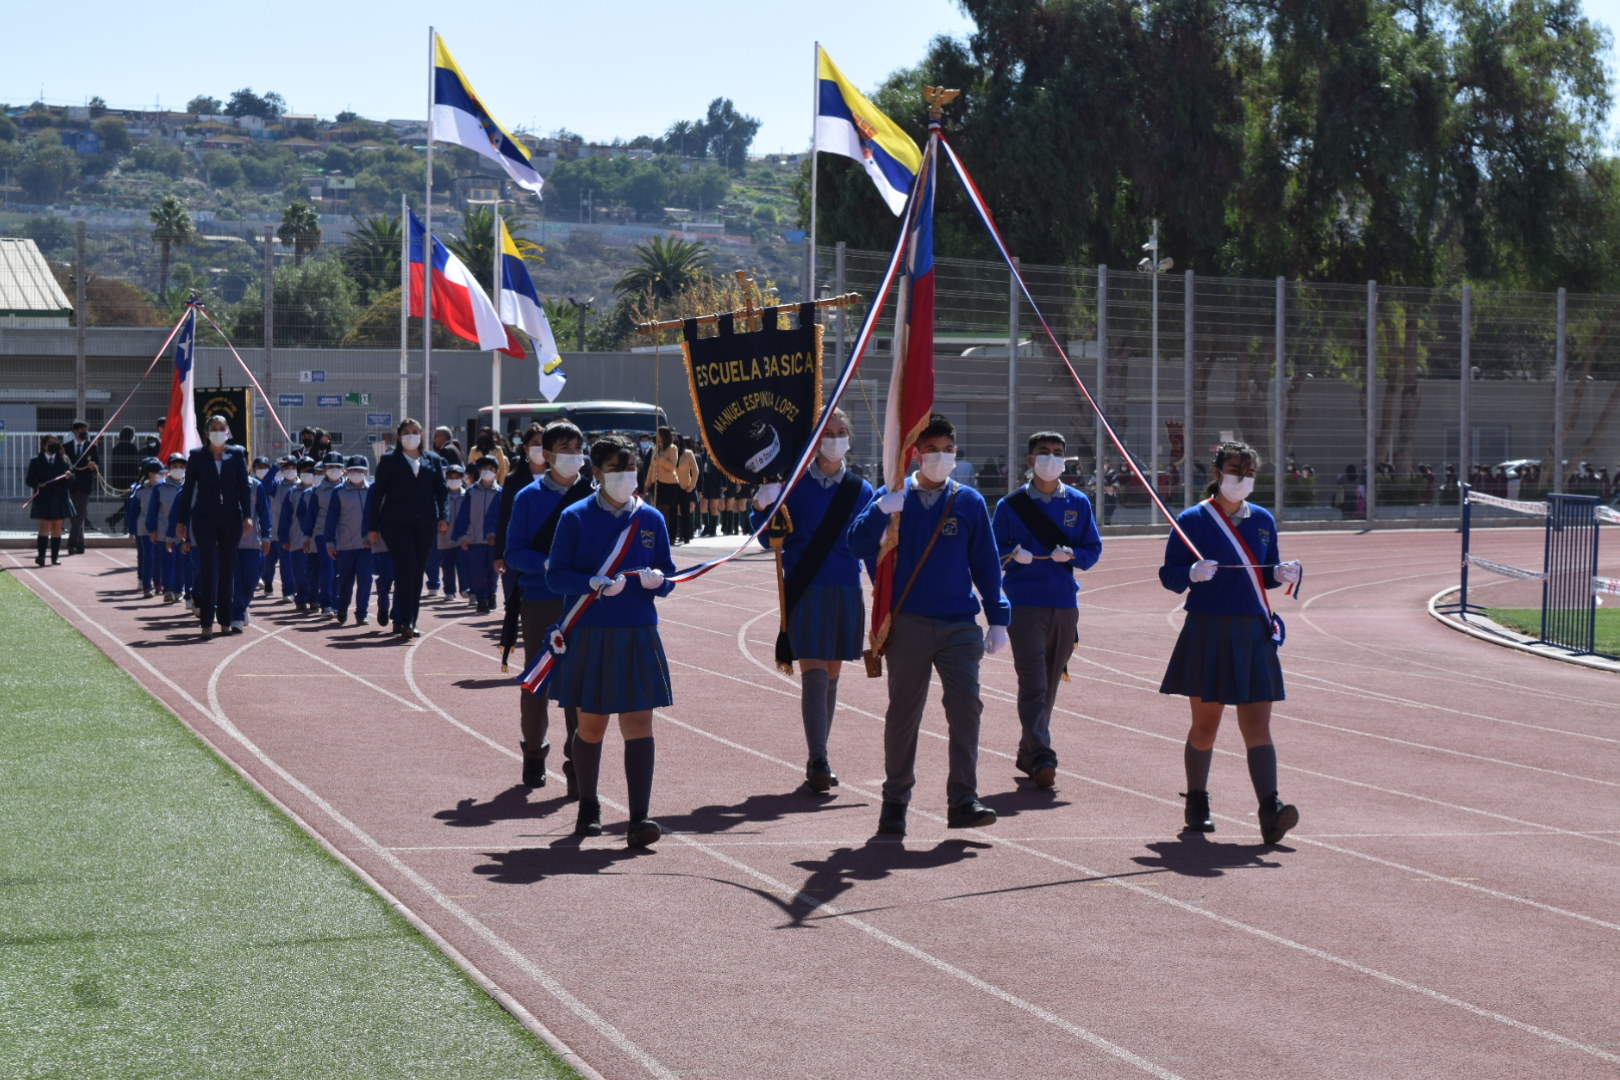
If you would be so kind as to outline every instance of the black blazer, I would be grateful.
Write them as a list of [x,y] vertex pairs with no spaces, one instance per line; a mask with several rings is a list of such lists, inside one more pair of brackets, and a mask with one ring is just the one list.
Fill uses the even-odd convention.
[[199,526],[211,525],[217,520],[234,518],[239,521],[253,516],[252,498],[248,478],[248,461],[244,448],[229,444],[224,450],[222,467],[217,469],[211,450],[205,447],[194,449],[188,457],[187,474],[175,510],[177,523],[191,527],[194,519]]
[[64,440],[64,452],[75,469],[74,478],[69,482],[75,493],[84,493],[93,490],[95,483],[95,471],[86,467],[94,464],[99,471],[101,464],[99,447],[91,444],[87,438],[84,442],[76,442],[72,440]]
[[396,449],[380,458],[368,499],[368,514],[371,529],[377,531],[430,527],[447,520],[446,505],[448,489],[445,480],[445,462],[439,455],[427,450],[420,451],[420,469],[414,472],[404,450]]

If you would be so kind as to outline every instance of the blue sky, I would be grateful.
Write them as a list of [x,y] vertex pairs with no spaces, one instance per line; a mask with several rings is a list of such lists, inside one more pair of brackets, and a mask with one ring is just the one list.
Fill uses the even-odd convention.
[[810,137],[814,41],[818,40],[856,85],[871,89],[893,70],[917,63],[935,34],[966,35],[973,27],[952,0],[821,0],[795,9],[698,0],[449,4],[402,0],[386,5],[289,0],[273,5],[219,3],[174,7],[167,22],[157,9],[132,9],[127,1],[87,0],[69,10],[46,3],[16,4],[7,13],[6,63],[0,67],[0,102],[81,104],[96,94],[115,107],[182,107],[195,93],[224,97],[242,86],[282,93],[292,111],[330,116],[347,108],[374,119],[425,117],[428,26],[435,25],[482,98],[504,125],[547,132],[564,126],[595,142],[662,131],[674,120],[700,118],[713,98],[724,96],[763,123],[754,152],[804,149]]

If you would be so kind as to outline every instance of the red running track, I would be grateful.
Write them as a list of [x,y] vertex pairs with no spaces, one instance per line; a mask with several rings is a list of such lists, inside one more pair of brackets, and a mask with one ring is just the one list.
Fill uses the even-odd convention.
[[[944,829],[944,724],[936,700],[927,713],[911,833],[903,843],[875,840],[884,686],[846,668],[832,744],[843,786],[823,799],[800,790],[803,754],[795,685],[772,670],[776,591],[767,561],[751,557],[682,588],[661,604],[677,704],[659,714],[655,815],[672,833],[649,853],[626,852],[616,732],[603,765],[609,835],[580,844],[558,782],[530,794],[517,785],[516,691],[495,662],[496,619],[429,602],[416,644],[296,618],[284,604],[263,604],[247,636],[191,644],[187,619],[129,593],[131,552],[101,550],[40,572],[11,555],[16,573],[202,735],[414,911],[605,1077],[1161,1077],[1613,1077],[1620,1073],[1620,875],[1620,698],[1615,677],[1517,654],[1451,632],[1424,614],[1425,599],[1456,579],[1457,538],[1445,532],[1289,535],[1284,547],[1307,566],[1305,599],[1278,601],[1291,633],[1283,655],[1290,693],[1275,722],[1285,797],[1301,806],[1303,823],[1282,847],[1261,847],[1236,724],[1223,731],[1211,784],[1219,831],[1209,837],[1178,837],[1185,704],[1155,691],[1180,615],[1155,578],[1161,539],[1111,539],[1083,594],[1082,643],[1053,726],[1063,765],[1056,794],[1038,794],[1013,770],[1015,677],[1005,657],[987,658],[980,792],[1002,819],[982,832]],[[1539,549],[1539,531],[1494,534],[1497,551]]]

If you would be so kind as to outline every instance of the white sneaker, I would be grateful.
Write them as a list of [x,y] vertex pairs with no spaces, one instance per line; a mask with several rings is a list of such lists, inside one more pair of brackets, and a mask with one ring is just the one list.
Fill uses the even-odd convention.
[[244,628],[245,622],[244,620],[236,620],[231,622],[230,626],[234,630],[240,631]]

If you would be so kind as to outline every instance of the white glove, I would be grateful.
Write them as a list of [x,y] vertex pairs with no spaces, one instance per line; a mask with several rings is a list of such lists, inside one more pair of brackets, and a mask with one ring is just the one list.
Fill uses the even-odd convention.
[[1051,561],[1058,563],[1067,563],[1073,560],[1074,556],[1073,549],[1067,546],[1060,545],[1051,552]]
[[754,498],[754,504],[757,509],[764,510],[775,504],[782,491],[782,484],[773,482],[760,486]]
[[639,581],[642,587],[650,591],[660,589],[666,580],[663,572],[655,568],[643,568],[638,573]]
[[1276,567],[1275,575],[1279,581],[1288,584],[1296,584],[1300,581],[1302,574],[1302,567],[1300,562],[1296,560],[1281,563]]
[[1206,582],[1212,579],[1215,575],[1218,564],[1214,560],[1204,559],[1194,563],[1189,572],[1191,582],[1196,583]]
[[626,581],[625,576],[621,574],[611,578],[601,575],[593,576],[588,583],[592,589],[605,596],[617,595],[624,588]]
[[877,504],[880,511],[886,514],[891,515],[902,510],[905,499],[905,493],[903,489],[898,491],[886,492],[877,499]]
[[1008,632],[1006,627],[993,625],[988,628],[985,639],[985,653],[993,655],[1008,645]]
[[593,591],[601,591],[612,584],[612,579],[605,576],[598,575],[590,577],[588,584]]
[[1028,565],[1032,563],[1034,559],[1033,554],[1022,548],[1021,545],[1016,545],[1011,554],[1012,561],[1021,565]]

